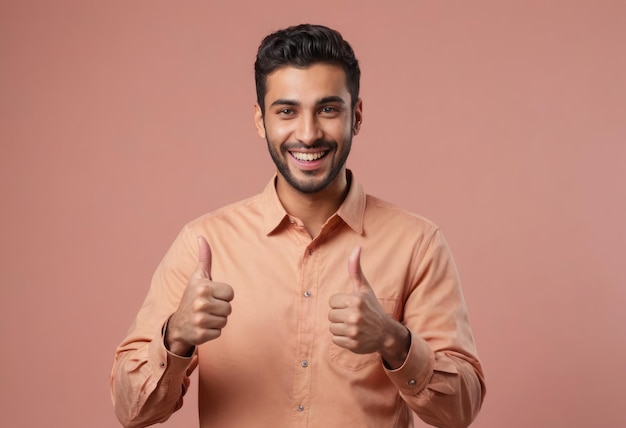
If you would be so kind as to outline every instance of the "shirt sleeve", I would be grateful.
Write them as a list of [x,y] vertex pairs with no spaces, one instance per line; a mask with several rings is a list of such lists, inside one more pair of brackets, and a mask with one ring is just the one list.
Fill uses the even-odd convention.
[[403,365],[395,370],[386,370],[390,379],[398,388],[401,396],[413,411],[425,422],[434,426],[451,427],[468,427],[478,413],[486,391],[483,371],[479,361],[455,264],[445,239],[438,229],[434,229],[431,237],[425,246],[417,250],[414,284],[405,303],[403,322],[411,333],[411,343],[408,355]]
[[191,383],[189,377],[197,365],[197,358],[195,354],[189,358],[181,357],[169,352],[164,345],[164,334],[166,320],[177,308],[197,256],[190,244],[188,227],[181,232],[156,270],[147,295],[126,337],[116,350],[110,381],[111,396],[117,417],[124,427],[143,427],[166,420],[183,405],[183,396]]

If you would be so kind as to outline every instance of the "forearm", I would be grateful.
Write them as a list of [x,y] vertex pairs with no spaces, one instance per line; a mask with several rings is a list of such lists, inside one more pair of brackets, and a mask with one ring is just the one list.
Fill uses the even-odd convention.
[[485,396],[485,384],[483,371],[479,361],[457,271],[451,253],[443,236],[437,228],[425,246],[417,252],[415,259],[418,263],[411,284],[415,284],[406,301],[402,321],[411,331],[411,345],[408,357],[401,368],[387,373],[399,390],[402,397],[421,419],[430,424],[441,427],[467,427],[477,416]]
[[478,414],[483,401],[485,391],[483,377],[470,362],[452,357],[442,357],[453,362],[456,373],[435,369],[431,380],[424,390],[416,396],[402,396],[420,418],[431,425],[443,427],[468,427],[474,420]]
[[197,235],[183,228],[154,273],[149,291],[127,336],[117,349],[111,376],[111,393],[116,415],[125,427],[142,427],[166,420],[171,414],[182,406],[183,397],[190,383],[189,377],[198,362],[195,354],[190,358],[181,357],[168,352],[164,343],[164,328],[166,321],[177,309],[198,255],[192,250],[197,241]]
[[466,427],[474,420],[481,406],[485,391],[483,377],[479,362],[468,356],[451,352],[433,352],[424,340],[413,334],[411,338],[411,347],[406,360],[402,366],[395,370],[387,370],[389,377],[397,386],[402,397],[410,408],[423,420],[432,425],[442,427]]
[[117,353],[111,376],[111,393],[116,415],[124,427],[143,427],[167,420],[171,415],[182,406],[183,396],[189,385],[189,375],[195,366],[195,358],[186,358],[178,357],[167,352],[162,343],[161,337],[157,336],[154,340],[147,342],[132,343],[120,346]]

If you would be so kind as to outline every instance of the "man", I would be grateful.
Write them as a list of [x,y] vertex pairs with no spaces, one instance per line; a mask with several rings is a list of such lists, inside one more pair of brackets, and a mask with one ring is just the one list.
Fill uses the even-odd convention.
[[254,118],[259,135],[266,140],[278,172],[261,194],[200,217],[185,226],[155,272],[148,295],[127,337],[117,350],[110,384],[117,416],[126,427],[144,426],[164,421],[182,405],[191,372],[198,366],[200,427],[413,427],[412,409],[426,423],[442,427],[468,426],[479,411],[485,391],[483,375],[476,351],[454,263],[441,233],[433,223],[365,194],[353,174],[345,166],[353,136],[358,135],[362,121],[362,102],[358,97],[360,70],[352,49],[336,31],[321,26],[303,25],[282,30],[266,37],[259,48],[255,65],[257,96]]

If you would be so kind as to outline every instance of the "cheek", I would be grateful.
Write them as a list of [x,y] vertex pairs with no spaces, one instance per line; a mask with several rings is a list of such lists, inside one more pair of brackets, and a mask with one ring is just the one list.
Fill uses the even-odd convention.
[[266,130],[267,138],[271,141],[279,144],[283,142],[288,140],[292,132],[289,126],[285,123],[279,123],[266,122]]
[[333,139],[338,142],[345,141],[350,138],[351,138],[352,134],[352,129],[349,123],[337,123],[331,128],[327,129],[326,135],[330,136]]

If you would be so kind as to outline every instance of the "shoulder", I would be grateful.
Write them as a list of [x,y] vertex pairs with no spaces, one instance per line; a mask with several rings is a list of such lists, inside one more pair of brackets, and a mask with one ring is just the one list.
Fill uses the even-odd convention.
[[397,258],[402,254],[410,254],[410,259],[404,261],[419,273],[430,263],[435,260],[442,266],[449,262],[453,263],[452,254],[443,233],[437,224],[422,215],[409,211],[394,204],[367,194],[364,222],[364,235],[374,243],[376,247],[385,248]]
[[185,229],[197,231],[205,231],[209,229],[232,228],[236,228],[244,224],[254,223],[261,220],[263,211],[261,194],[259,194],[231,204],[226,205],[215,210],[204,214],[192,220],[185,225]]
[[397,228],[408,227],[415,230],[428,231],[433,232],[438,229],[438,226],[428,218],[416,213],[407,210],[397,205],[374,196],[366,194],[365,223],[380,223],[385,222],[388,228],[399,229]]
[[441,235],[439,228],[433,221],[419,214],[409,211],[394,204],[370,195],[366,195],[366,204],[363,222],[363,234],[370,242],[385,248],[402,249],[409,250],[415,256],[421,257],[434,241],[438,240]]

